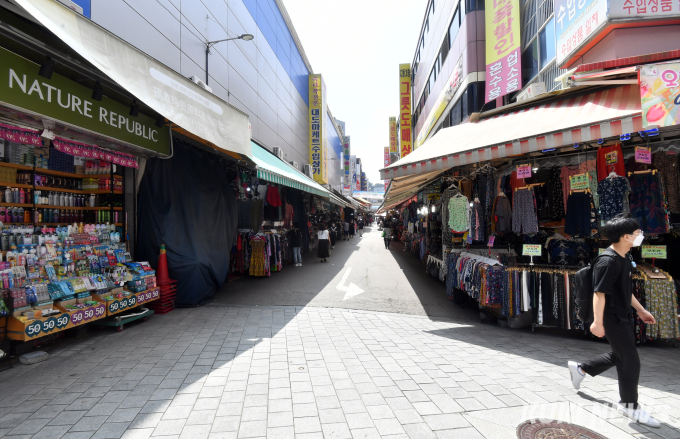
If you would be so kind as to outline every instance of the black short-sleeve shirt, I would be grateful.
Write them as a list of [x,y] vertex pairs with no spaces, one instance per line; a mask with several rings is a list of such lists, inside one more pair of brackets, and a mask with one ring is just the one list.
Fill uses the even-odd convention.
[[630,314],[633,291],[632,280],[632,265],[629,259],[622,257],[613,250],[609,250],[597,259],[593,268],[593,284],[595,292],[605,293],[606,299],[605,312],[613,313],[624,316]]

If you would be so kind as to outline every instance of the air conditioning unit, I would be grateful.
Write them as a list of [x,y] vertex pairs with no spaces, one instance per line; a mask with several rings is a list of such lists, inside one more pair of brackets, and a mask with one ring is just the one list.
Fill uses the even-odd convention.
[[289,164],[298,170],[300,170],[300,167],[298,162],[294,161],[289,161]]
[[58,2],[78,13],[82,15],[83,15],[83,8],[77,4],[70,0],[58,0]]
[[313,173],[312,166],[309,164],[305,164],[303,170],[304,174],[311,178],[313,178]]
[[193,82],[202,88],[212,93],[212,89],[202,80],[197,77],[197,76],[194,75],[189,78],[193,81]]
[[544,82],[537,82],[530,85],[522,92],[516,97],[516,102],[520,102],[537,97],[538,96],[547,93],[546,88]]
[[273,152],[278,158],[283,159],[283,151],[281,147],[274,146],[273,148]]

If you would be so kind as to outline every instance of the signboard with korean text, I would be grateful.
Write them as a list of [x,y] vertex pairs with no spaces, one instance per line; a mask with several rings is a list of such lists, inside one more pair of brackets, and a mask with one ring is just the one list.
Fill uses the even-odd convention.
[[635,150],[635,160],[637,163],[650,164],[652,163],[652,160],[651,151],[649,147],[636,147]]
[[460,87],[463,80],[463,65],[462,63],[463,57],[461,56],[442,91],[439,96],[418,134],[414,144],[414,149],[422,145],[438,120],[453,98]]
[[578,175],[570,176],[570,190],[585,190],[589,188],[589,183],[588,174],[583,173]]
[[401,158],[405,157],[412,152],[411,113],[411,75],[410,64],[399,64],[399,103],[400,113],[399,117],[401,149]]
[[521,65],[520,7],[519,0],[485,0],[486,52],[486,81],[485,102],[489,102],[510,93],[521,90],[522,86]]
[[531,169],[531,164],[526,164],[522,165],[518,165],[516,170],[517,174],[517,179],[520,179],[531,178],[532,168]]
[[344,165],[343,184],[343,192],[342,192],[344,196],[351,196],[351,191],[350,187],[351,181],[350,151],[350,136],[343,137],[343,161]]
[[523,244],[522,255],[525,256],[536,256],[540,257],[542,254],[542,246],[539,244]]
[[[390,150],[389,145],[388,147],[384,147],[384,166],[387,167],[390,165]],[[386,192],[388,187],[390,179],[384,180],[385,190]]]
[[555,19],[556,53],[557,65],[559,66],[573,54],[593,36],[599,28],[605,25],[607,21],[607,0],[555,0],[554,5]]
[[312,167],[312,172],[314,180],[320,184],[328,184],[327,153],[326,124],[324,121],[326,113],[326,97],[325,84],[321,74],[310,74],[308,78],[309,84],[309,135],[310,163]]
[[397,144],[397,140],[396,125],[397,117],[389,117],[389,149],[390,153],[398,153]]
[[361,191],[368,191],[368,180],[365,172],[362,171],[361,176]]
[[680,14],[680,2],[672,0],[608,0],[608,14],[610,19],[638,18],[676,16]]
[[356,167],[356,181],[354,190],[357,191],[361,191],[361,164],[357,164]]
[[680,62],[673,62],[664,64],[651,64],[643,66],[639,73],[639,78],[643,127],[653,126],[664,127],[675,125],[680,125]]
[[649,259],[667,259],[667,247],[664,245],[641,245],[642,254],[642,258]]
[[350,183],[351,193],[353,193],[356,189],[356,155],[350,155],[350,172],[351,178]]

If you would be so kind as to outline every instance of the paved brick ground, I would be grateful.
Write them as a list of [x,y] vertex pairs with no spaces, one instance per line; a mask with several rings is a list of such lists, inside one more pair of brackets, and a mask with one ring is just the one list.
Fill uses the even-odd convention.
[[0,436],[10,438],[256,438],[514,438],[516,425],[527,419],[540,417],[574,422],[599,432],[609,438],[680,438],[680,351],[669,347],[641,348],[643,364],[641,399],[663,422],[662,428],[651,432],[616,415],[606,404],[617,399],[615,373],[584,381],[581,394],[573,391],[565,366],[567,359],[587,357],[606,349],[606,344],[543,334],[538,335],[474,323],[462,324],[444,319],[353,310],[306,307],[234,307],[215,305],[201,308],[179,310],[130,327],[121,333],[99,332],[52,349],[49,361],[34,366],[21,366],[0,374]]

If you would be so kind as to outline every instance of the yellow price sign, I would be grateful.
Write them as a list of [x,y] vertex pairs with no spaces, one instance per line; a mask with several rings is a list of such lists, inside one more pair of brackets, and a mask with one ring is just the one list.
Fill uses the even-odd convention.
[[539,243],[538,245],[532,244],[524,244],[523,246],[522,255],[525,256],[536,256],[540,257],[542,254],[542,247]]

